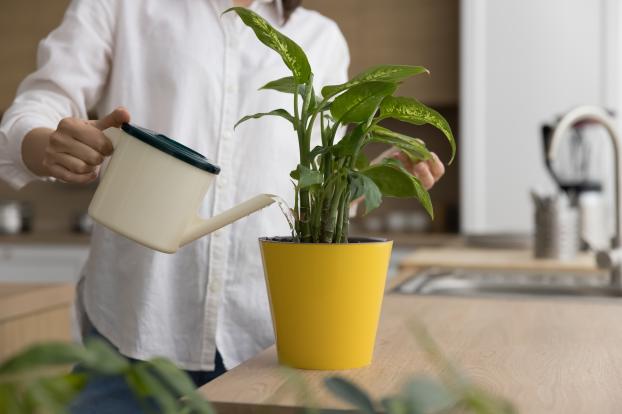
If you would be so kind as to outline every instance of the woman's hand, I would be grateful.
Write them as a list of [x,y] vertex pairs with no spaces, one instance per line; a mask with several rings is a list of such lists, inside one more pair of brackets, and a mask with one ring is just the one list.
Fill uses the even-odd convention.
[[[435,153],[431,153],[432,157],[430,160],[413,163],[408,156],[398,149],[393,147],[384,152],[374,159],[370,164],[376,164],[384,159],[391,158],[397,159],[403,164],[405,168],[419,179],[424,187],[428,190],[433,187],[436,182],[445,174],[445,168],[443,164]],[[350,207],[350,216],[352,217],[357,214],[358,205],[364,200],[364,196],[352,201]]]
[[408,156],[395,147],[394,147],[384,152],[372,161],[372,164],[377,163],[386,158],[393,158],[399,160],[409,172],[418,178],[427,190],[431,189],[434,185],[445,173],[445,168],[443,164],[435,153],[431,153],[432,157],[430,160],[413,163]]
[[43,154],[42,164],[48,175],[66,182],[84,184],[96,179],[100,167],[106,156],[112,155],[113,149],[112,142],[101,132],[110,127],[119,127],[130,120],[130,116],[126,108],[118,108],[100,120],[88,121],[76,118],[65,118],[60,121],[56,130],[51,132]]

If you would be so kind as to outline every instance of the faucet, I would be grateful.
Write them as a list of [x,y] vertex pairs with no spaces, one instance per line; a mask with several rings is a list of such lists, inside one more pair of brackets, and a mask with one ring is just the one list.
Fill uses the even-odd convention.
[[612,141],[614,152],[615,196],[615,234],[612,240],[610,249],[597,252],[596,261],[599,268],[610,270],[610,286],[617,290],[622,290],[622,220],[621,213],[622,199],[620,168],[622,156],[621,140],[613,119],[603,108],[596,106],[579,106],[569,112],[560,119],[553,132],[547,156],[550,162],[554,160],[563,136],[579,122],[587,121],[599,124],[606,128]]

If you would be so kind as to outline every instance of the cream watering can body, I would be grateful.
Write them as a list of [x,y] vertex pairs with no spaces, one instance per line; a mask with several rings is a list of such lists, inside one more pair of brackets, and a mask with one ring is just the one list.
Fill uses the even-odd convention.
[[165,253],[174,253],[178,248],[271,204],[275,201],[273,195],[261,194],[209,219],[198,217],[198,211],[207,191],[221,169],[198,153],[163,135],[125,123],[122,128],[109,128],[103,132],[112,142],[115,149],[105,170],[89,207],[89,214],[95,221],[116,232],[143,245]]

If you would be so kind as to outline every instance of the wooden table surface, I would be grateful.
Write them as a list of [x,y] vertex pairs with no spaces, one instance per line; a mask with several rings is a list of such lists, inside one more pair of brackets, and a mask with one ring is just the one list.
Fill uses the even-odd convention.
[[72,303],[75,293],[75,285],[71,284],[12,283],[0,283],[0,322],[27,315],[46,309]]
[[533,252],[528,249],[508,249],[449,247],[447,248],[427,248],[417,249],[400,261],[400,267],[413,267],[417,268],[428,267],[453,267],[487,269],[522,270],[552,270],[586,272],[597,269],[594,253],[581,253],[575,258],[569,260],[537,259],[533,257]]
[[[408,321],[415,317],[422,321],[447,355],[473,381],[512,400],[521,413],[620,413],[622,409],[622,303],[614,300],[512,299],[454,298],[386,295],[373,364],[365,368],[339,372],[365,388],[376,398],[396,392],[407,377],[422,373],[434,374],[433,366],[420,349],[408,327]],[[201,393],[216,406],[220,413],[265,412],[291,412],[293,408],[303,405],[299,386],[293,385],[284,369],[277,364],[275,348],[271,347],[202,388]],[[345,408],[343,404],[330,396],[322,386],[322,380],[336,372],[306,371],[296,370],[296,377],[302,378],[318,406],[326,408]]]

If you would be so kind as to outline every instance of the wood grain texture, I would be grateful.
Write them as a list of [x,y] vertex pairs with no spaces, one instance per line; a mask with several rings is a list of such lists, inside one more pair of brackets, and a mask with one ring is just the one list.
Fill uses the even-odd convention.
[[68,284],[17,284],[1,283],[0,288],[0,361],[33,344],[46,341],[72,341],[71,318],[75,287]]
[[60,341],[67,342],[71,341],[71,304],[64,305],[45,309],[29,315],[0,322],[0,361],[18,352],[31,345],[46,341]]
[[0,8],[0,56],[0,67],[2,67],[2,75],[0,79],[0,112],[6,109],[13,100],[17,87],[24,77],[35,69],[36,53],[39,41],[60,23],[64,12],[70,0],[2,0]]
[[[435,369],[418,346],[408,326],[410,320],[416,318],[424,323],[444,351],[469,378],[488,389],[511,399],[522,413],[619,413],[622,406],[622,331],[620,323],[622,303],[611,300],[588,301],[523,299],[511,300],[426,297],[388,295],[385,299],[373,365],[365,368],[339,372],[365,388],[376,398],[396,392],[407,377],[417,374],[434,374]],[[275,348],[271,347],[218,379],[201,388],[200,392],[220,409],[219,413],[266,412],[269,407],[279,407],[278,412],[291,412],[304,403],[303,394],[286,370],[277,364]],[[323,389],[322,380],[336,372],[306,371],[293,371],[294,377],[304,380],[306,389],[321,408],[347,408],[344,404],[336,400]]]
[[430,267],[492,269],[517,270],[537,270],[589,272],[597,270],[594,255],[589,253],[580,254],[575,259],[563,261],[548,259],[535,259],[531,250],[507,249],[457,248],[451,248],[442,249],[419,249],[403,259],[400,263],[401,268],[423,268]]
[[0,322],[18,318],[47,309],[62,306],[69,306],[73,303],[75,287],[69,284],[24,284],[2,283],[0,286]]

